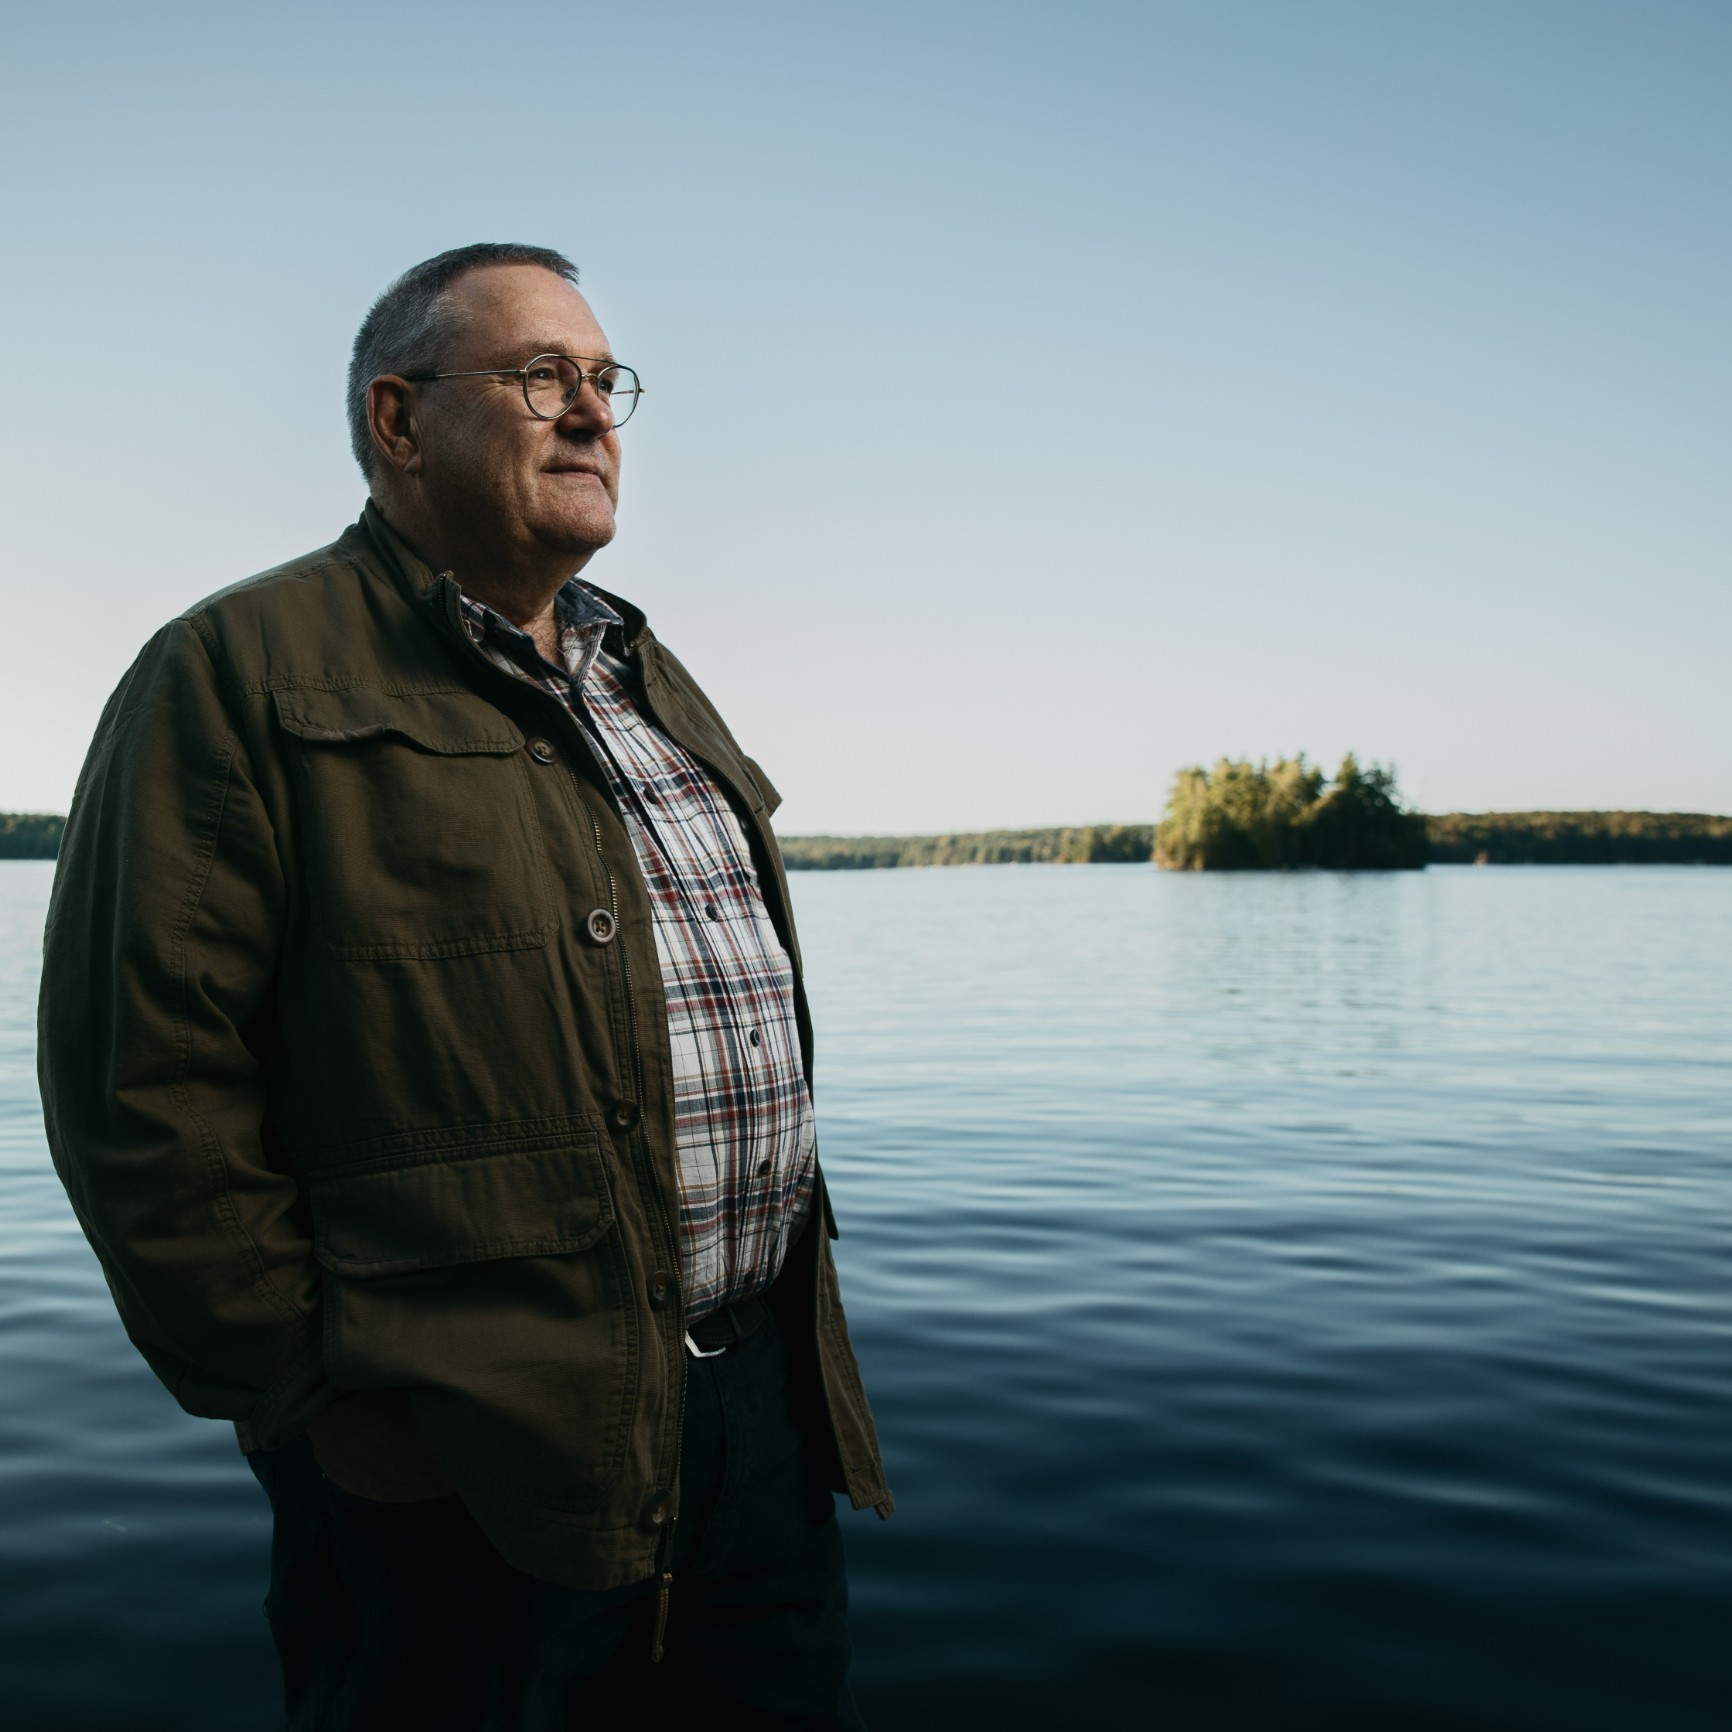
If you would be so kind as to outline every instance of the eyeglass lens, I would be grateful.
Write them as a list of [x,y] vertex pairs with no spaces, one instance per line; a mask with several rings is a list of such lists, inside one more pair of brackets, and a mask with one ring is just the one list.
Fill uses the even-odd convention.
[[[523,377],[525,396],[532,413],[552,421],[568,411],[580,393],[585,375],[576,362],[563,356],[543,355],[530,362]],[[611,408],[614,427],[622,425],[636,407],[640,389],[635,372],[628,367],[610,364],[598,368],[592,376],[597,392]]]

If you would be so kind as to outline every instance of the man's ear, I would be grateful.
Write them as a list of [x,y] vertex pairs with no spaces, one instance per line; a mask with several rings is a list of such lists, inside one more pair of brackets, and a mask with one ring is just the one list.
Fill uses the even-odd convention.
[[367,412],[369,428],[374,446],[384,461],[403,475],[418,473],[423,463],[416,395],[410,385],[398,376],[384,375],[371,380],[368,389]]

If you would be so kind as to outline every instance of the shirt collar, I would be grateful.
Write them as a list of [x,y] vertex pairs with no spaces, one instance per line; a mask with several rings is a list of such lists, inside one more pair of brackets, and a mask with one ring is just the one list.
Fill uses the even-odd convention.
[[[567,581],[555,597],[556,617],[561,625],[584,627],[599,625],[604,628],[625,626],[622,616],[593,589],[574,576]],[[460,598],[465,617],[471,624],[472,636],[478,632],[528,635],[497,611],[466,593],[461,593]]]
[[569,623],[581,626],[624,627],[625,620],[598,592],[574,576],[564,585],[556,598],[556,610],[562,624]]
[[[568,676],[581,678],[607,630],[625,627],[623,617],[591,587],[572,577],[555,597],[555,611]],[[459,600],[464,623],[474,643],[502,648],[521,664],[526,656],[533,664],[543,661],[532,638],[495,609],[463,592]]]

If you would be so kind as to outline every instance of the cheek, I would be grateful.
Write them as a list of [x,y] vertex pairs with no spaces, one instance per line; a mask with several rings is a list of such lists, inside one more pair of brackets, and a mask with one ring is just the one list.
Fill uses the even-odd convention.
[[495,462],[501,473],[509,473],[514,483],[526,496],[540,488],[544,480],[544,466],[550,454],[545,440],[538,427],[524,430],[515,437],[501,439],[495,447]]
[[436,454],[441,475],[458,491],[491,491],[486,484],[501,471],[499,439],[473,416],[446,428]]

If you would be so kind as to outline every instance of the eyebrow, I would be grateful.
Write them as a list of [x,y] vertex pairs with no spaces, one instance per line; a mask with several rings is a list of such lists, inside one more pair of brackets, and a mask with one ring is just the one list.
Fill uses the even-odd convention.
[[[558,340],[541,342],[540,346],[531,348],[528,359],[542,354],[571,355],[577,353],[563,348]],[[608,363],[617,364],[617,357],[606,349],[599,353],[586,355],[580,358]]]

